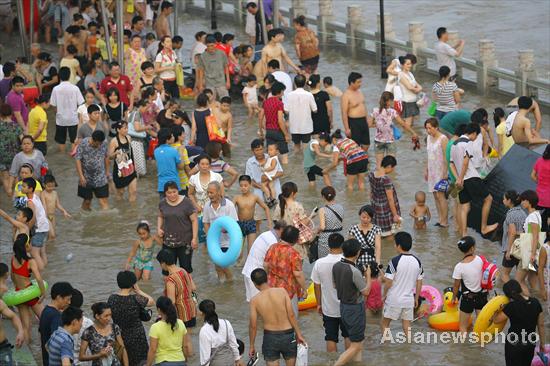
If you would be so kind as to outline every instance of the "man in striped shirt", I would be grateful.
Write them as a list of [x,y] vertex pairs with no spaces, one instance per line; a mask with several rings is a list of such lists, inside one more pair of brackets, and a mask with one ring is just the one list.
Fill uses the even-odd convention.
[[74,358],[73,350],[74,348],[74,343],[72,335],[78,334],[82,326],[83,318],[83,313],[81,309],[70,306],[62,312],[62,327],[59,327],[51,336],[46,346],[49,356],[49,366],[69,366],[73,364]]

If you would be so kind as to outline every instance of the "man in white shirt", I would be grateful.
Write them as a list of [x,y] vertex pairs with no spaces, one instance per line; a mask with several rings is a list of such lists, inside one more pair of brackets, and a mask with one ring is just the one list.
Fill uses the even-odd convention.
[[391,259],[385,272],[384,291],[384,297],[385,299],[382,324],[383,332],[388,331],[391,320],[401,320],[403,329],[406,334],[410,328],[410,323],[414,317],[414,310],[418,305],[419,295],[421,291],[423,276],[423,268],[419,259],[409,252],[412,247],[412,238],[410,234],[406,232],[397,232],[394,237],[396,249],[399,254]]
[[307,144],[310,141],[313,130],[313,122],[311,114],[317,112],[317,106],[313,94],[304,89],[306,78],[300,74],[293,78],[297,89],[288,94],[287,101],[284,105],[284,110],[289,116],[289,128],[294,146],[295,152],[301,152],[301,143]]
[[77,112],[79,105],[85,103],[82,94],[77,86],[69,82],[71,72],[68,67],[60,67],[58,75],[61,83],[53,88],[50,100],[52,106],[57,107],[56,118],[56,124],[55,141],[58,143],[60,152],[64,153],[67,134],[72,145],[77,137],[78,121],[78,114]]
[[264,259],[268,249],[274,244],[280,241],[280,238],[282,231],[286,224],[284,221],[275,221],[274,224],[273,229],[267,231],[258,236],[251,247],[247,258],[242,270],[242,272],[244,279],[246,294],[246,299],[248,303],[259,291],[254,285],[250,276],[253,270],[257,268],[263,268]]
[[[205,205],[203,209],[203,221],[205,234],[208,234],[208,231],[212,223],[217,219],[224,216],[228,216],[237,221],[238,217],[236,209],[233,203],[222,195],[222,188],[220,182],[215,181],[208,183],[207,193],[210,200]],[[230,268],[223,268],[216,265],[215,269],[222,284],[225,280],[232,281],[233,277],[232,272]],[[220,236],[220,244],[222,252],[226,252],[229,248],[229,237],[227,233],[222,233]]]
[[338,299],[337,292],[334,286],[332,270],[335,263],[339,262],[343,258],[342,253],[342,244],[344,240],[343,236],[338,233],[334,233],[329,236],[328,242],[329,250],[328,255],[316,261],[311,274],[311,278],[314,285],[315,296],[317,301],[317,310],[323,317],[323,326],[325,330],[325,334],[326,348],[327,352],[337,352],[338,332],[340,330],[344,339],[346,350],[350,343],[347,331],[342,322],[340,311],[340,302]]
[[446,27],[441,27],[437,29],[437,30],[438,43],[437,41],[434,47],[438,65],[438,68],[442,66],[448,66],[451,70],[450,74],[451,76],[450,80],[453,81],[456,77],[456,64],[454,58],[462,55],[464,48],[465,40],[460,40],[457,45],[453,47],[446,43],[448,40],[448,35]]
[[498,227],[498,223],[487,225],[487,223],[492,202],[492,197],[486,187],[472,161],[476,147],[474,142],[481,133],[480,127],[477,123],[472,123],[467,126],[465,135],[456,140],[451,148],[451,154],[450,165],[452,173],[457,177],[456,185],[463,189],[459,192],[460,214],[458,220],[459,231],[460,235],[467,236],[467,217],[470,210],[470,202],[474,200],[481,200],[483,203],[481,217],[481,234],[485,235],[493,231]]
[[284,105],[288,104],[287,103],[288,94],[293,91],[293,85],[291,77],[285,72],[280,70],[280,63],[277,59],[273,59],[268,62],[267,67],[268,73],[272,74],[275,79],[285,85],[285,91],[284,89],[282,100]]

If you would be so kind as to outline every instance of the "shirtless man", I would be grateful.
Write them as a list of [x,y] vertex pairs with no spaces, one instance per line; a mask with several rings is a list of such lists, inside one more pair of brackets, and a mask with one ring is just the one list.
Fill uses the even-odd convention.
[[[19,348],[23,345],[25,338],[24,330],[20,318],[0,299],[0,312],[4,319],[9,319],[12,323],[17,332],[15,343],[16,347]],[[9,360],[7,363],[2,362],[2,364],[11,365],[12,363],[12,356],[11,347],[4,331],[2,323],[0,323],[0,360],[4,361]],[[4,295],[8,290],[7,282],[9,271],[9,267],[4,263],[0,263],[0,297]]]
[[77,56],[84,56],[86,51],[87,45],[87,32],[81,30],[79,26],[71,25],[66,30],[64,40],[64,54],[67,55],[67,47],[71,45],[75,46],[77,50]]
[[[239,183],[241,194],[235,196],[233,201],[237,210],[239,220],[238,223],[241,228],[242,234],[246,238],[248,245],[246,253],[248,254],[256,238],[256,222],[254,218],[256,205],[259,205],[265,212],[267,219],[268,228],[272,229],[272,222],[269,209],[268,207],[262,199],[252,191],[252,180],[250,176],[246,175],[241,175],[239,178]],[[245,255],[241,250],[241,258]]]
[[274,29],[269,30],[268,35],[269,42],[262,50],[262,64],[266,66],[269,61],[274,59],[278,60],[281,66],[283,71],[285,71],[283,60],[292,68],[297,72],[295,73],[302,73],[299,67],[295,65],[288,55],[282,44],[284,40],[284,34],[283,30],[279,28]]
[[173,11],[173,3],[166,1],[164,1],[161,6],[161,9],[155,23],[155,31],[159,40],[166,36],[172,37],[168,17]]
[[511,135],[513,138],[515,143],[520,144],[548,144],[550,140],[541,138],[536,129],[532,130],[530,121],[527,117],[527,114],[533,109],[533,100],[529,97],[523,96],[518,98],[518,111],[511,114],[507,119],[506,124],[506,131],[509,132],[509,122],[511,122]]
[[231,111],[231,97],[225,96],[220,99],[219,107],[213,110],[220,128],[222,129],[226,137],[227,142],[222,144],[222,152],[224,158],[229,158],[231,155],[232,129],[233,129],[233,117]]
[[256,287],[260,292],[250,300],[250,322],[249,326],[250,348],[250,357],[256,357],[255,342],[258,316],[263,319],[264,331],[262,350],[267,366],[274,366],[279,365],[279,361],[281,354],[284,359],[287,366],[294,366],[296,361],[297,349],[297,343],[305,344],[305,340],[301,333],[293,311],[289,297],[285,289],[281,288],[270,288],[267,282],[267,274],[264,269],[258,268],[251,272],[251,279]]
[[362,74],[355,72],[351,72],[348,77],[349,88],[343,93],[341,101],[341,114],[346,136],[352,139],[363,148],[364,151],[368,151],[370,144],[369,124],[372,124],[368,115],[364,96],[360,89],[362,81]]
[[[542,116],[539,105],[536,101],[532,99],[532,106],[528,112],[532,113],[535,120],[535,131],[532,133],[540,132],[542,124]],[[518,110],[518,101],[520,97],[516,97],[510,101],[505,108],[506,115],[512,114],[511,113]]]

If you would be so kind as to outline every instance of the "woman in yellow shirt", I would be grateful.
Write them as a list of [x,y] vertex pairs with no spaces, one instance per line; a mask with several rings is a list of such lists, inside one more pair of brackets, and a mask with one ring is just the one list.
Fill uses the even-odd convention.
[[28,118],[28,123],[27,127],[29,135],[33,137],[34,141],[34,147],[42,152],[45,157],[47,153],[47,127],[48,123],[47,114],[45,110],[49,108],[49,96],[43,94],[36,99],[36,105],[30,112]]
[[184,350],[188,350],[188,340],[186,336],[187,332],[186,328],[182,320],[178,319],[176,309],[169,297],[162,296],[157,299],[156,306],[161,319],[151,326],[149,333],[149,348],[146,365],[150,366],[167,362],[175,366],[185,366],[185,359]]

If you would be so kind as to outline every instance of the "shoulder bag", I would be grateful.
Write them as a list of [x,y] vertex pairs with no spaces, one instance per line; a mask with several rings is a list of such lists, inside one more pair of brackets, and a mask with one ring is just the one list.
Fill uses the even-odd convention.
[[148,322],[151,320],[153,313],[154,312],[150,309],[145,308],[147,307],[141,305],[137,300],[136,296],[135,294],[133,298],[139,310],[139,319],[143,322]]

